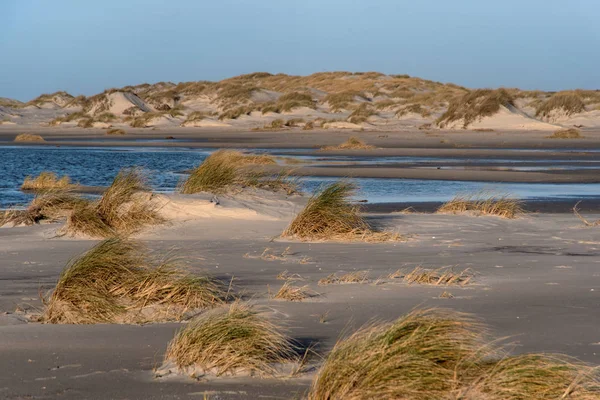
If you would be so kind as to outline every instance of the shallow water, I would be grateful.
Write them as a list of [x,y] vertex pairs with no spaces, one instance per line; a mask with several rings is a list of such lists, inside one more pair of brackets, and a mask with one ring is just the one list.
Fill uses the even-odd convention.
[[[181,171],[189,170],[203,161],[215,149],[179,148],[130,147],[107,148],[6,146],[0,148],[0,208],[25,205],[33,195],[21,192],[19,188],[26,176],[30,175],[34,176],[43,171],[52,171],[60,175],[66,174],[75,182],[88,186],[107,186],[121,168],[137,166],[147,169],[150,183],[156,191],[167,192],[175,190],[179,181],[186,176]],[[600,184],[579,184],[505,183],[365,178],[354,180],[360,188],[356,195],[356,199],[365,199],[371,202],[400,202],[445,201],[460,193],[478,192],[482,190],[513,194],[524,199],[582,199],[592,197],[600,198]],[[301,180],[303,189],[310,192],[322,185],[337,180],[333,178],[306,177]],[[438,163],[446,159],[418,157],[390,157],[383,160],[388,162]],[[366,160],[343,156],[325,157],[319,156],[320,161],[367,161],[381,163],[381,159]],[[516,160],[506,160],[509,164]]]

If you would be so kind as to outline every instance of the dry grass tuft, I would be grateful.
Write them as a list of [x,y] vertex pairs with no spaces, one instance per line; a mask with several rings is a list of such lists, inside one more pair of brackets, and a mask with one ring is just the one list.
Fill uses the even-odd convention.
[[453,122],[458,121],[462,121],[462,127],[466,129],[470,124],[482,118],[494,115],[499,111],[501,106],[510,107],[514,105],[514,100],[510,93],[504,89],[491,90],[489,89],[479,89],[467,93],[461,97],[452,100],[449,105],[448,110],[441,116],[437,119],[436,123],[442,128]]
[[25,133],[21,133],[16,136],[14,140],[16,142],[45,142],[45,140],[42,136],[35,134]]
[[555,94],[547,100],[539,105],[536,111],[536,117],[548,118],[552,118],[554,113],[557,112],[564,114],[566,116],[570,116],[585,111],[585,104],[581,95],[576,92],[560,92]]
[[468,212],[473,212],[479,215],[491,215],[510,219],[515,218],[526,211],[522,208],[523,201],[508,197],[508,195],[497,195],[481,193],[476,194],[455,196],[455,198],[439,207],[437,213],[449,213],[454,214]]
[[326,277],[319,280],[318,284],[322,286],[336,284],[357,284],[368,283],[369,281],[368,275],[370,271],[355,271],[350,273],[340,274],[331,274]]
[[553,139],[578,139],[583,138],[583,137],[578,129],[573,128],[569,128],[569,129],[560,130],[556,131],[551,135],[546,137],[548,138]]
[[416,400],[453,399],[473,400],[478,399],[528,400],[565,399],[590,400],[599,396],[598,371],[579,362],[559,356],[528,354],[511,357],[494,341],[489,341],[487,327],[470,315],[446,309],[428,309],[413,311],[391,323],[372,324],[339,341],[328,356],[313,382],[308,396],[308,400],[345,399],[412,399]]
[[315,296],[315,294],[310,290],[308,285],[300,286],[294,286],[290,281],[286,281],[279,290],[273,297],[275,299],[290,301],[302,301],[308,298]]
[[66,215],[69,211],[87,202],[85,200],[66,191],[61,191],[52,190],[48,191],[39,191],[29,205],[25,210],[11,210],[5,211],[4,215],[0,218],[0,226],[7,224],[12,224],[13,226],[24,225],[32,225],[44,221],[54,221]]
[[66,175],[60,178],[53,172],[43,171],[36,177],[27,176],[21,186],[21,190],[43,191],[52,190],[64,190],[70,188],[75,185],[71,184],[70,178]]
[[144,226],[164,222],[158,212],[157,205],[152,202],[146,180],[141,170],[134,168],[122,170],[118,173],[113,182],[98,201],[82,203],[77,205],[69,216],[65,228],[66,232],[73,234],[82,233],[94,237],[109,237],[117,234],[126,235],[136,232]]
[[600,224],[600,220],[593,221],[589,221],[580,214],[579,209],[578,207],[581,202],[582,201],[578,201],[573,208],[573,211],[575,215],[576,216],[587,226],[599,226]]
[[402,117],[410,113],[419,114],[421,117],[426,118],[431,116],[431,112],[425,108],[420,104],[410,104],[399,109],[395,112],[396,117]]
[[188,311],[211,308],[222,303],[224,296],[222,285],[211,277],[190,275],[170,260],[155,259],[147,256],[147,250],[135,242],[117,238],[111,238],[101,242],[85,253],[70,261],[62,272],[54,290],[44,301],[45,309],[43,320],[48,323],[81,324],[126,322],[124,323],[182,319]]
[[360,240],[370,242],[375,242],[399,240],[399,235],[387,232],[379,232],[373,229],[360,214],[360,208],[356,205],[351,203],[348,199],[355,190],[355,186],[347,182],[335,182],[312,195],[304,209],[300,212],[281,235],[283,237],[305,240]]
[[273,376],[277,374],[277,365],[292,362],[295,357],[295,349],[290,339],[274,324],[247,305],[235,302],[226,310],[217,310],[204,314],[193,320],[186,326],[180,330],[169,344],[165,357],[166,362],[172,361],[182,370],[200,371],[204,374],[213,374],[217,376],[244,374],[266,376]]
[[117,128],[113,128],[106,131],[106,134],[109,135],[125,135],[126,133],[126,131],[122,129]]
[[348,121],[355,124],[360,124],[368,121],[368,118],[372,116],[378,115],[378,114],[369,103],[363,103],[355,109],[349,116]]
[[329,107],[332,112],[339,112],[345,109],[351,109],[352,104],[356,102],[360,98],[364,99],[364,95],[359,91],[343,91],[336,93],[331,93],[326,96],[322,101],[328,103]]
[[276,164],[275,158],[268,155],[262,155],[244,154],[238,151],[228,150],[219,150],[207,157],[202,164],[195,169],[181,186],[180,191],[185,194],[191,194],[204,191],[216,193],[221,193],[229,191],[235,188],[250,187],[262,188],[275,191],[284,190],[289,193],[295,193],[296,185],[283,174],[273,176],[247,168],[252,166]]
[[472,281],[474,274],[472,270],[468,268],[461,271],[456,271],[451,267],[444,267],[436,269],[428,269],[418,266],[410,271],[403,271],[399,270],[389,275],[389,279],[400,279],[409,284],[415,284],[441,286],[463,286],[468,285]]
[[356,137],[350,137],[347,141],[339,145],[335,146],[325,146],[320,149],[323,150],[328,151],[335,150],[366,150],[373,149],[376,147],[368,144]]

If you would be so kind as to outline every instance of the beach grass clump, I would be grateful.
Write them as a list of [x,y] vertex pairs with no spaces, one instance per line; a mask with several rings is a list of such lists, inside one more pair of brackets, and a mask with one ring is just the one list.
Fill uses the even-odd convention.
[[356,137],[352,136],[346,141],[336,146],[325,146],[320,149],[323,150],[328,151],[335,150],[367,150],[374,149],[376,146],[369,145],[360,139]]
[[210,113],[199,111],[194,111],[187,115],[186,119],[183,123],[183,124],[200,121],[208,117]]
[[281,237],[303,240],[353,240],[376,241],[399,240],[399,235],[388,232],[380,232],[374,229],[360,214],[360,207],[350,202],[349,199],[354,192],[356,188],[352,183],[340,181],[325,187],[313,194],[308,201],[305,207],[286,228]]
[[439,127],[443,128],[454,122],[460,122],[465,130],[471,123],[486,117],[492,116],[498,112],[501,107],[510,107],[514,106],[514,100],[511,94],[505,89],[498,89],[494,90],[488,89],[477,89],[469,92],[460,97],[451,100],[447,111],[439,117],[436,121]]
[[364,95],[358,91],[340,91],[342,92],[332,93],[328,94],[322,101],[328,103],[329,107],[332,112],[338,112],[350,109],[351,105],[357,101],[357,98],[363,98],[364,100]]
[[126,133],[126,131],[122,129],[118,128],[111,128],[113,129],[108,129],[106,132],[107,135],[125,135]]
[[278,113],[289,112],[294,109],[304,107],[314,109],[315,105],[311,95],[307,93],[295,92],[291,92],[282,95],[274,102],[266,103],[259,107],[263,115],[269,112]]
[[578,129],[572,128],[568,128],[570,129],[564,129],[555,131],[552,135],[547,136],[547,138],[554,139],[578,139],[583,138],[580,131]]
[[54,172],[43,171],[36,177],[26,176],[22,185],[21,186],[21,190],[41,191],[54,190],[64,190],[70,188],[74,186],[67,175],[59,178]]
[[244,115],[250,115],[250,113],[256,109],[252,106],[241,106],[237,107],[228,109],[219,115],[218,118],[219,120],[232,119],[236,119]]
[[523,208],[523,202],[507,195],[500,195],[481,193],[467,195],[458,195],[438,208],[436,212],[441,213],[448,213],[455,214],[468,212],[472,212],[478,215],[489,215],[512,219],[517,217],[525,212]]
[[490,340],[488,328],[471,315],[446,309],[426,309],[413,311],[391,323],[376,323],[365,327],[348,337],[339,341],[327,357],[313,382],[308,395],[308,400],[345,399],[369,399],[373,398],[426,400],[441,399],[466,399],[530,400],[565,399],[592,400],[600,395],[598,370],[580,362],[560,355],[542,354],[527,354],[511,356],[499,345],[497,340]]
[[555,94],[545,101],[538,105],[536,109],[536,117],[551,119],[558,116],[570,116],[585,111],[585,103],[581,95],[576,92],[560,92]]
[[308,298],[313,297],[313,292],[310,290],[308,285],[298,286],[293,285],[291,281],[287,280],[282,286],[273,297],[274,299],[290,301],[302,301]]
[[32,225],[44,221],[52,222],[66,215],[70,211],[86,203],[86,200],[65,190],[39,190],[26,209],[22,210],[8,210],[4,212],[3,216],[0,216],[0,226],[7,224],[12,224],[13,226],[28,225]]
[[200,375],[210,374],[218,376],[229,375],[249,375],[270,376],[277,375],[277,367],[295,360],[295,346],[282,330],[250,306],[239,302],[234,302],[228,309],[211,311],[194,319],[177,333],[168,346],[165,356],[165,361],[175,363],[178,368],[191,374]]
[[431,112],[420,104],[411,104],[400,108],[396,111],[395,115],[399,118],[409,114],[417,114],[424,118],[431,117]]
[[328,276],[319,280],[318,283],[321,286],[341,284],[360,284],[369,282],[369,277],[368,279],[369,271],[355,271],[347,273],[339,274],[336,273],[328,275]]
[[22,133],[20,134],[19,134],[15,137],[14,142],[45,142],[45,139],[41,136],[36,134],[26,133]]
[[451,267],[445,267],[434,269],[429,269],[418,266],[410,271],[403,271],[399,270],[389,275],[390,279],[401,279],[408,284],[414,284],[440,286],[463,286],[467,285],[472,281],[474,274],[472,270],[468,268],[458,271]]
[[117,120],[117,116],[112,113],[108,112],[104,112],[95,116],[95,120],[101,122],[105,123],[109,123],[114,121]]
[[157,206],[151,199],[151,195],[144,175],[140,169],[133,168],[121,170],[99,200],[78,204],[69,215],[65,229],[70,234],[80,233],[94,237],[109,237],[115,235],[126,235],[136,232],[144,226],[156,224],[163,222],[163,218],[159,214]]
[[369,117],[374,116],[378,114],[369,103],[361,103],[349,116],[348,121],[355,124],[359,124],[363,123],[367,121]]
[[92,128],[94,124],[94,119],[91,117],[87,117],[89,118],[83,118],[78,120],[77,125],[77,127],[84,128]]
[[260,188],[277,191],[282,190],[289,192],[295,192],[295,184],[287,179],[286,174],[279,174],[274,176],[248,168],[254,166],[277,164],[275,159],[268,155],[245,154],[234,150],[218,150],[209,156],[196,168],[192,171],[190,175],[180,188],[180,192],[184,194],[191,194],[201,192],[223,193],[237,188],[250,187]]
[[207,275],[198,276],[190,274],[171,260],[151,257],[144,247],[135,242],[117,237],[112,237],[101,242],[86,252],[70,261],[63,270],[54,289],[44,300],[45,309],[42,320],[48,323],[72,324],[115,323],[134,323],[182,319],[188,311],[194,311],[215,307],[225,301],[222,283]]

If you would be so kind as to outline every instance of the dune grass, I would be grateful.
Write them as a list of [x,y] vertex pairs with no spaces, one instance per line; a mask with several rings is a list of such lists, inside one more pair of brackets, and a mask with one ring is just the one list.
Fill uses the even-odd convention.
[[348,200],[356,188],[352,183],[342,181],[334,183],[314,193],[308,201],[304,209],[298,214],[281,235],[282,237],[303,240],[351,240],[376,241],[399,240],[399,235],[387,232],[377,232],[360,214],[360,208]]
[[552,135],[547,136],[547,138],[554,139],[578,139],[583,138],[580,131],[578,129],[572,128],[560,130],[555,131]]
[[63,217],[71,210],[85,203],[85,200],[67,191],[61,190],[47,190],[45,191],[38,191],[36,195],[25,210],[9,210],[5,211],[3,216],[0,217],[0,226],[7,224],[12,224],[13,226],[26,225],[31,225],[43,221],[47,221],[51,222]]
[[157,207],[151,200],[151,196],[145,177],[140,169],[133,168],[121,170],[99,200],[78,204],[69,216],[65,228],[66,232],[72,234],[80,233],[94,237],[109,237],[115,235],[128,235],[137,231],[145,226],[163,222],[163,218],[159,215]]
[[315,103],[313,100],[311,95],[307,93],[295,92],[291,92],[282,95],[274,102],[266,103],[258,107],[263,114],[270,112],[276,113],[289,112],[296,108],[305,107],[313,109],[315,108]]
[[70,188],[74,186],[71,182],[69,177],[66,175],[60,178],[53,172],[43,171],[36,177],[27,176],[21,186],[21,190],[41,191],[54,190],[64,190]]
[[577,361],[554,355],[532,354],[509,356],[497,341],[490,340],[487,327],[471,315],[445,309],[415,310],[391,323],[376,323],[365,327],[348,337],[339,341],[327,357],[313,382],[308,395],[308,400],[345,399],[412,399],[416,400],[455,399],[474,400],[478,399],[529,400],[565,399],[590,400],[599,396],[598,371]]
[[297,286],[293,285],[291,281],[287,280],[282,286],[273,297],[273,299],[283,300],[288,301],[302,301],[306,299],[314,296],[314,293],[310,290],[308,285],[301,286]]
[[108,129],[106,132],[107,135],[125,135],[126,133],[126,131],[122,129],[116,128],[112,128],[114,129]]
[[231,108],[225,111],[218,116],[219,121],[220,120],[231,119],[236,119],[244,115],[250,115],[250,113],[256,109],[252,106],[238,106],[240,107]]
[[222,303],[224,299],[223,287],[220,283],[207,275],[199,276],[189,274],[172,260],[149,257],[147,249],[135,242],[116,237],[101,242],[88,251],[70,261],[63,270],[54,289],[44,300],[45,308],[42,321],[49,323],[78,324],[107,323],[125,323],[170,320],[180,320],[189,311],[211,308]]
[[16,142],[45,142],[45,139],[41,136],[36,134],[26,133],[21,133],[16,136],[14,140]]
[[421,117],[426,118],[431,116],[431,112],[420,104],[412,104],[405,106],[398,109],[395,113],[396,117],[402,117],[411,113],[415,114],[419,114]]
[[587,219],[580,214],[579,205],[582,201],[578,201],[573,208],[573,211],[576,217],[577,217],[587,226],[600,226],[600,220],[592,221],[587,220]]
[[369,103],[361,103],[349,116],[348,121],[355,124],[360,124],[368,121],[368,118],[372,116],[378,115],[378,114]]
[[331,274],[326,277],[319,280],[318,283],[321,286],[340,284],[360,284],[369,282],[368,271],[355,271],[351,272],[342,274]]
[[566,116],[570,116],[585,111],[585,104],[581,96],[575,92],[559,92],[550,97],[550,98],[539,105],[536,110],[536,116],[543,118],[552,118],[555,112],[563,113]]
[[193,320],[178,332],[168,346],[165,356],[165,362],[174,362],[181,370],[213,374],[217,376],[245,374],[264,376],[272,376],[277,374],[277,365],[288,363],[296,358],[293,344],[283,331],[248,305],[236,301],[226,310],[217,310],[206,313]]
[[510,107],[514,105],[514,100],[511,94],[505,89],[498,89],[494,90],[488,89],[477,89],[469,92],[462,96],[451,101],[446,112],[435,121],[439,127],[443,128],[454,122],[458,121],[462,122],[462,127],[466,129],[470,124],[482,118],[494,115],[500,110],[501,106]]
[[320,149],[325,151],[338,150],[367,150],[374,149],[376,146],[369,145],[360,139],[356,137],[352,136],[347,141],[340,144],[336,146],[325,146]]
[[418,266],[413,269],[414,270],[406,271],[399,270],[389,275],[389,278],[394,279],[402,279],[405,283],[412,284],[430,285],[437,286],[464,286],[469,284],[472,280],[474,275],[473,271],[469,267],[460,271],[456,271],[451,267],[445,267],[434,269],[429,269]]
[[322,101],[328,103],[331,112],[339,112],[345,110],[351,109],[351,107],[357,100],[357,98],[364,98],[364,95],[359,91],[348,90],[350,91],[343,91],[335,93],[331,93],[326,96]]
[[520,200],[512,198],[507,195],[498,195],[481,192],[469,195],[458,195],[438,208],[437,213],[449,213],[454,214],[468,212],[473,212],[478,215],[491,215],[510,219],[515,218],[524,213],[523,202]]
[[273,176],[247,168],[251,166],[277,164],[273,156],[265,155],[244,154],[238,151],[230,150],[218,150],[206,158],[202,164],[193,170],[190,175],[180,188],[180,192],[184,194],[190,194],[202,192],[222,193],[246,187],[253,187],[276,191],[282,190],[293,194],[296,190],[296,185],[283,174]]

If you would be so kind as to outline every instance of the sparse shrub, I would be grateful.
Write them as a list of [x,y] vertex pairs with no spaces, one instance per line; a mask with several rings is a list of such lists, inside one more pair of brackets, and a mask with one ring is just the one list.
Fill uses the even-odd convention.
[[125,135],[126,133],[126,131],[122,129],[117,128],[113,128],[106,131],[107,136],[108,135]]
[[583,138],[583,137],[578,129],[573,128],[569,128],[569,129],[558,130],[553,133],[552,135],[548,136],[547,137],[547,138],[554,139],[578,139]]
[[16,142],[45,142],[45,139],[41,136],[36,134],[26,133],[21,133],[16,136],[14,140]]
[[4,212],[4,215],[0,219],[0,226],[7,224],[12,224],[13,226],[24,225],[32,225],[44,221],[54,221],[63,216],[68,212],[86,201],[66,191],[61,191],[54,190],[50,191],[39,191],[25,210],[9,210]]
[[550,97],[549,99],[539,105],[536,111],[536,117],[551,118],[554,111],[561,112],[566,116],[570,116],[585,111],[585,104],[580,95],[574,92],[559,92]]
[[68,188],[72,186],[71,182],[69,177],[65,175],[61,178],[58,178],[54,172],[43,171],[36,177],[27,176],[21,186],[21,190],[54,190],[58,189],[63,190]]
[[501,106],[508,107],[514,106],[514,101],[511,95],[504,89],[498,89],[494,90],[486,89],[479,89],[467,93],[461,97],[451,101],[447,111],[437,119],[436,123],[443,128],[455,121],[462,121],[462,127],[466,129],[470,124],[482,118],[491,116],[495,114],[499,111]]
[[314,129],[314,123],[313,121],[309,121],[304,125],[303,130],[310,130]]
[[325,146],[320,149],[326,151],[335,150],[363,150],[374,149],[375,147],[367,144],[358,138],[354,137],[351,137],[345,142],[337,146]]
[[512,219],[525,212],[522,207],[522,201],[511,198],[506,195],[492,195],[484,193],[478,193],[470,195],[461,195],[457,196],[450,201],[442,205],[437,211],[439,213],[454,213],[473,212],[479,215],[492,215]]
[[77,126],[83,128],[92,128],[93,126],[94,121],[93,118],[82,118],[77,122]]

